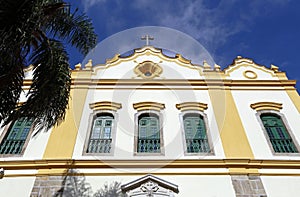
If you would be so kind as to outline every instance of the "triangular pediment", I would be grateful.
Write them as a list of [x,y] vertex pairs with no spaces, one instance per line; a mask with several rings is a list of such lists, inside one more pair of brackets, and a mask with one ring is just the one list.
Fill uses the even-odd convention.
[[121,188],[122,192],[130,195],[141,196],[146,195],[150,193],[154,195],[155,196],[173,196],[174,193],[179,193],[178,186],[174,184],[157,177],[150,174],[149,174],[145,176],[128,183],[121,186]]

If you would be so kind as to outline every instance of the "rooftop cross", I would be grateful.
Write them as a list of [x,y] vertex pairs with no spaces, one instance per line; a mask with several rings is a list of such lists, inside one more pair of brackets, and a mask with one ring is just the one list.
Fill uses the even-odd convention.
[[149,44],[149,41],[152,40],[154,40],[154,38],[148,35],[144,35],[146,36],[141,37],[141,40],[146,40],[146,46],[150,45]]

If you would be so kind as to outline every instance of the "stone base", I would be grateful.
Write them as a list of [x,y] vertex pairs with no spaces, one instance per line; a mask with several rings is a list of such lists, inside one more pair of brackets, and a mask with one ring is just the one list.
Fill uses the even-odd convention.
[[233,184],[236,195],[236,197],[267,197],[264,187],[261,180],[259,176],[255,176],[239,175],[233,175],[231,176],[232,184]]
[[65,177],[61,176],[45,176],[41,177],[36,177],[36,179],[30,196],[33,197],[53,197],[63,186],[63,181]]

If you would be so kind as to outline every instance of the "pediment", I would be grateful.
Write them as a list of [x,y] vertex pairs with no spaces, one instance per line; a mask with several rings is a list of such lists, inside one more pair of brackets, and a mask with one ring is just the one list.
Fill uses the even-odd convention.
[[227,79],[248,80],[278,80],[276,73],[278,73],[278,67],[272,65],[270,69],[262,65],[260,65],[256,63],[251,59],[239,56],[235,59],[234,59],[233,63],[223,70]]
[[179,193],[178,186],[174,184],[157,177],[150,174],[149,174],[145,176],[126,184],[122,185],[121,188],[122,192],[127,194],[129,196],[138,196],[136,197],[148,196],[150,193],[154,196],[174,196],[174,193]]
[[117,54],[111,59],[107,59],[105,64],[99,64],[92,67],[92,78],[99,79],[99,78],[106,79],[145,79],[149,80],[156,79],[197,79],[201,78],[203,67],[201,66],[192,64],[191,61],[185,58],[179,54],[174,54],[174,56],[168,56],[163,53],[162,49],[158,49],[151,46],[145,46],[145,47],[133,50],[133,52],[126,56]]

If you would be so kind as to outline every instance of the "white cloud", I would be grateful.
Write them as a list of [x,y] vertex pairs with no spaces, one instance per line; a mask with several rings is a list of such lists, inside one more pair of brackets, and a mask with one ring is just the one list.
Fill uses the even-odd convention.
[[89,9],[90,8],[95,5],[97,4],[104,3],[107,1],[105,0],[82,0],[82,2],[84,6],[84,10],[86,13]]

